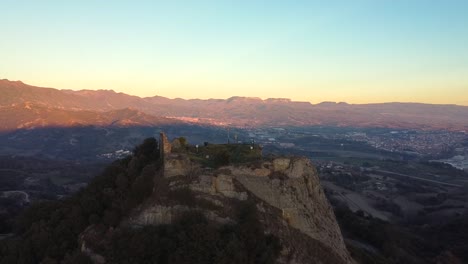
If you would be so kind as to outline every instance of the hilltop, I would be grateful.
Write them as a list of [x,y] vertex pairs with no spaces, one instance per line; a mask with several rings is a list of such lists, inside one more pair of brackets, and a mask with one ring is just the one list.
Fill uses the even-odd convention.
[[80,192],[64,200],[33,205],[17,221],[16,236],[1,241],[0,248],[2,257],[0,263],[59,263],[155,263],[354,263],[346,248],[332,209],[325,196],[315,168],[308,159],[299,157],[262,157],[260,146],[248,144],[191,146],[182,138],[176,138],[171,144],[163,133],[159,141],[151,137],[135,148],[133,155],[115,162]]

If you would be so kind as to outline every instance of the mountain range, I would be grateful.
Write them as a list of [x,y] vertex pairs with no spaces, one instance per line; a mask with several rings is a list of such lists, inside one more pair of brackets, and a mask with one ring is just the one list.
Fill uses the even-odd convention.
[[24,128],[52,126],[94,125],[105,126],[151,125],[183,122],[242,127],[281,126],[312,126],[317,125],[330,126],[375,127],[414,129],[468,131],[468,106],[408,103],[349,104],[345,103],[325,102],[317,104],[293,101],[289,99],[279,98],[262,99],[249,97],[232,97],[228,99],[171,99],[159,96],[143,98],[109,90],[62,90],[32,86],[19,81],[11,81],[4,79],[0,81],[0,130],[7,131]]

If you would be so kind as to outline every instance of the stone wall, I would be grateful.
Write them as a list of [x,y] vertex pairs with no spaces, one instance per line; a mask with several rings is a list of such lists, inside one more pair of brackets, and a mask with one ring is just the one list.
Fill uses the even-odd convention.
[[171,143],[169,141],[165,133],[161,132],[160,135],[160,140],[159,140],[161,155],[159,156],[164,157],[166,156],[166,155],[171,153],[172,149]]

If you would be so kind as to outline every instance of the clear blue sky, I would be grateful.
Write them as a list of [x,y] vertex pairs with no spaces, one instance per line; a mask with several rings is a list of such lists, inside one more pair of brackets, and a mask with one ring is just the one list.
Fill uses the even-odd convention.
[[468,104],[468,0],[388,0],[292,1],[98,1],[0,0],[0,77],[36,85],[67,89],[111,89],[141,96],[161,95],[169,97],[196,98],[226,98],[232,96],[285,97],[303,101],[343,101],[358,103],[391,101]]

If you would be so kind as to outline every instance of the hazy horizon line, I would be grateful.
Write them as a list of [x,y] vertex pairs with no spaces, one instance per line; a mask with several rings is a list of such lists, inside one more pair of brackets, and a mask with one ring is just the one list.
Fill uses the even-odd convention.
[[150,96],[143,96],[113,89],[102,88],[98,89],[91,89],[87,88],[83,89],[77,88],[60,88],[52,87],[36,86],[36,85],[24,82],[21,80],[11,80],[7,78],[2,78],[1,80],[11,82],[18,82],[30,86],[38,88],[52,89],[60,91],[72,91],[76,92],[85,91],[110,91],[119,94],[123,94],[137,97],[143,99],[147,98],[160,97],[166,98],[172,100],[178,100],[178,99],[187,101],[192,100],[227,100],[237,98],[253,99],[257,99],[262,101],[275,100],[287,100],[293,103],[308,103],[312,105],[316,105],[326,103],[357,105],[387,104],[416,104],[439,105],[444,105],[457,106],[468,107],[468,101],[465,103],[434,103],[418,101],[381,101],[373,102],[359,103],[344,101],[339,101],[327,100],[314,102],[305,100],[296,100],[291,98],[285,97],[264,97],[254,96],[236,95],[232,95],[228,97],[220,97],[216,98],[210,97],[197,97],[199,98],[191,97],[174,97],[155,94]]

